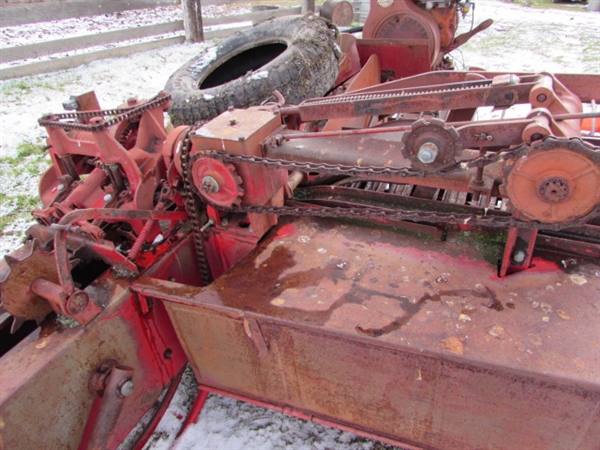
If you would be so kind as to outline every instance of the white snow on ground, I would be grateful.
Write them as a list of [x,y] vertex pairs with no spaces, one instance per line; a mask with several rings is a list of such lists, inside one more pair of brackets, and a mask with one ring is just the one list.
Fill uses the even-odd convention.
[[[37,119],[44,113],[62,111],[62,104],[69,96],[95,90],[102,106],[110,108],[122,103],[129,97],[150,98],[162,89],[170,74],[188,60],[211,47],[214,43],[183,44],[122,58],[98,61],[72,70],[0,82],[0,158],[16,157],[23,143],[42,143],[46,132],[37,125]],[[458,67],[482,67],[489,70],[600,73],[600,13],[586,12],[580,4],[561,10],[528,8],[499,0],[478,0],[475,12],[475,24],[492,17],[496,23],[453,54]],[[279,413],[219,396],[210,396],[198,422],[174,442],[177,431],[190,404],[190,382],[182,386],[147,448],[154,450],[171,448],[208,450],[217,449],[231,450],[252,449],[270,450],[283,449],[383,449],[387,446],[322,426],[291,418]],[[126,13],[0,29],[0,47],[7,47],[128,27],[133,23],[139,26],[179,19],[179,10],[176,6]],[[35,195],[38,176],[28,171],[16,173],[13,163],[0,161],[0,194]],[[0,232],[0,255],[14,250],[19,244],[23,232],[31,222],[23,218],[26,211],[19,211],[23,216]],[[229,4],[203,8],[206,15],[220,15],[232,10]],[[14,213],[15,203],[0,201],[0,218]],[[470,15],[458,32],[469,31]]]

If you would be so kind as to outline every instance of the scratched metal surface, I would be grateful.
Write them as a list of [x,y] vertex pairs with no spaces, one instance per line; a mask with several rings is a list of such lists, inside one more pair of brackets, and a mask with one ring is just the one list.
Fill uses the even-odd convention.
[[536,258],[532,270],[498,279],[495,265],[485,261],[479,247],[493,247],[492,237],[483,238],[474,232],[451,236],[447,243],[381,228],[367,228],[331,221],[303,220],[284,225],[253,255],[214,283],[212,288],[225,306],[374,337],[383,341],[463,355],[469,358],[521,369],[563,376],[597,383],[600,379],[600,267],[589,263],[561,270],[561,264]]
[[502,248],[494,244],[495,238],[472,231],[454,234],[445,242],[381,227],[309,218],[283,222],[253,252],[206,289],[159,280],[143,280],[135,289],[147,296],[163,299],[201,384],[321,418],[395,442],[442,449],[591,448],[600,436],[600,268],[595,264],[564,261],[555,262],[534,258],[535,268],[500,280],[494,262]]

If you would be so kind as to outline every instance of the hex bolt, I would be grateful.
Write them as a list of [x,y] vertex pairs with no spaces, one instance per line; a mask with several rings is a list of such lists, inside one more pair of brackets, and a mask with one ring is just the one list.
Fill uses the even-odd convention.
[[434,143],[429,141],[422,144],[417,153],[417,157],[420,162],[424,164],[430,164],[434,162],[438,154],[439,150],[438,146]]
[[514,252],[513,257],[513,261],[519,264],[525,263],[524,262],[526,258],[526,252],[522,250],[518,250]]
[[110,194],[106,194],[103,198],[104,201],[106,202],[110,202],[113,198],[114,197]]
[[118,387],[118,394],[122,397],[126,397],[130,396],[133,392],[134,388],[134,384],[132,380],[130,379],[128,380],[127,380]]
[[203,177],[202,182],[202,190],[207,193],[210,194],[218,193],[220,189],[220,186],[217,180],[213,177],[209,175],[207,175]]

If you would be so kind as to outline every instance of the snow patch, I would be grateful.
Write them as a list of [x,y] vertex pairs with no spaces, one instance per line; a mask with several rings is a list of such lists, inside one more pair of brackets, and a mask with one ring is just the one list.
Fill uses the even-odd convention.
[[248,79],[248,81],[253,80],[258,80],[268,78],[269,74],[269,72],[267,71],[259,71],[261,72],[256,72],[251,75]]

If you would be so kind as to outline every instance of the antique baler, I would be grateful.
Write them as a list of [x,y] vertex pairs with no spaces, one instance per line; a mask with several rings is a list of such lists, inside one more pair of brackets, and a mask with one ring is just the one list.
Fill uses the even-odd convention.
[[[288,106],[278,93],[275,102],[245,109],[230,109],[210,121],[165,131],[162,120],[171,98],[164,91],[145,103],[133,99],[115,110],[100,110],[92,95],[78,97],[79,111],[45,116],[39,122],[47,128],[52,166],[39,183],[42,207],[24,245],[0,263],[3,328],[11,327],[22,340],[2,356],[0,395],[1,448],[140,448],[165,409],[188,361],[201,390],[195,413],[211,391],[405,447],[435,449],[594,449],[600,440],[600,150],[593,105],[600,95],[600,76],[441,71],[428,72],[381,83],[381,77],[400,72],[419,43],[396,42],[405,57],[381,62],[390,42],[349,42],[341,71],[351,74],[337,94]],[[506,120],[501,113],[520,104],[524,114]],[[428,2],[454,12],[454,2]],[[492,110],[487,119],[477,119],[483,109]]]

